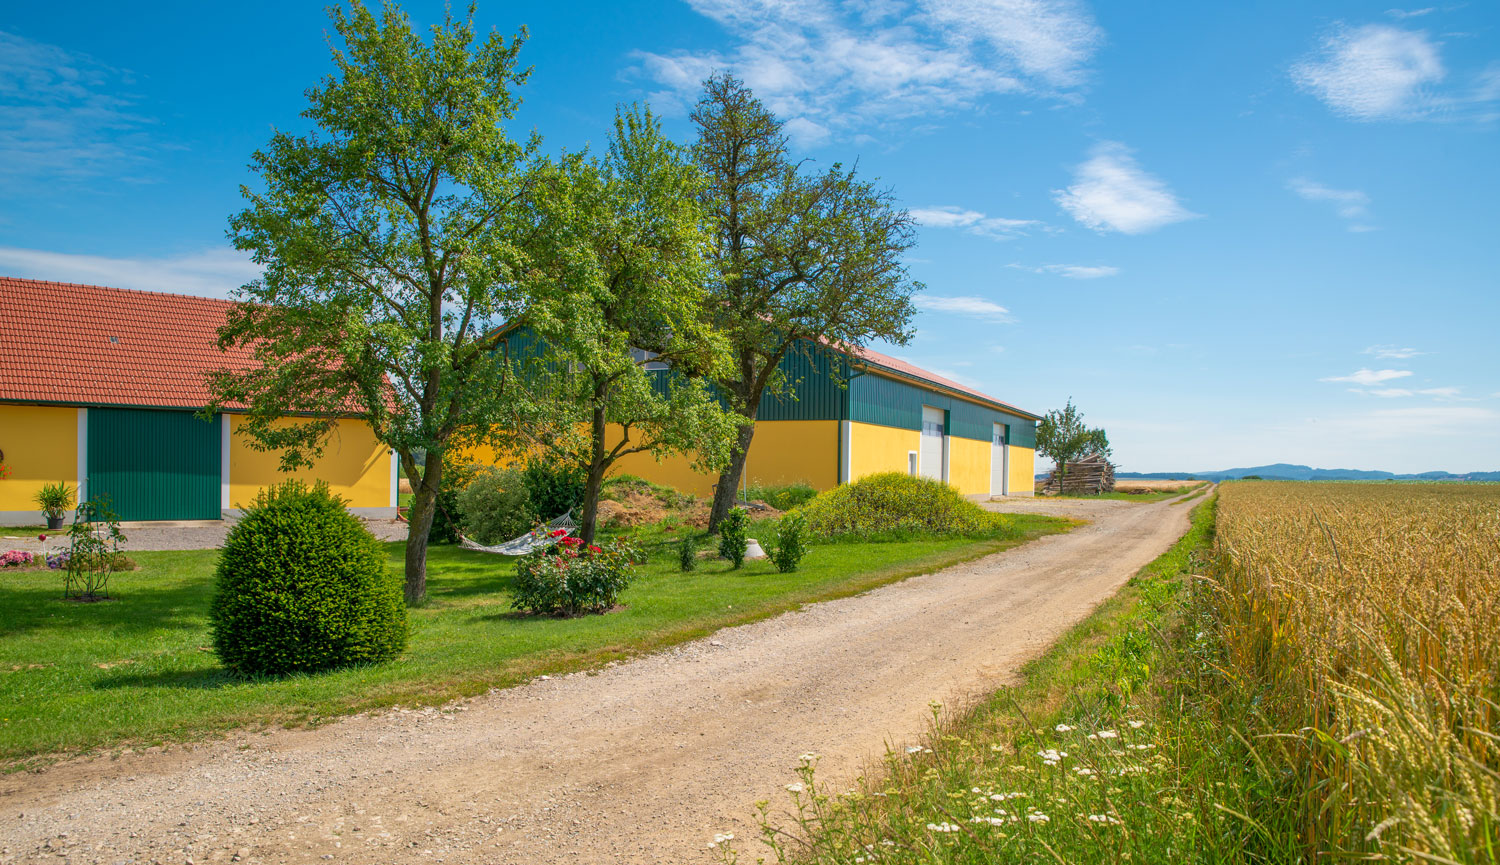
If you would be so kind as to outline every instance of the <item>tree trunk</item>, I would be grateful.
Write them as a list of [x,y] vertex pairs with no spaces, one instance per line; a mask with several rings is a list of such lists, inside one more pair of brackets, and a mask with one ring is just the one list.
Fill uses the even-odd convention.
[[709,531],[716,531],[720,523],[734,506],[736,495],[744,470],[748,453],[754,434],[754,418],[749,418],[747,422],[739,426],[737,438],[732,450],[730,463],[721,473],[716,487],[710,518]]
[[586,545],[594,542],[597,529],[598,509],[606,467],[605,436],[606,425],[604,408],[594,409],[592,420],[591,457],[584,495],[580,537]]
[[422,480],[414,486],[412,503],[408,513],[409,529],[405,557],[405,600],[409,606],[421,603],[426,597],[426,563],[430,532],[435,513],[437,492],[442,482],[443,463],[441,454],[431,450],[427,452]]

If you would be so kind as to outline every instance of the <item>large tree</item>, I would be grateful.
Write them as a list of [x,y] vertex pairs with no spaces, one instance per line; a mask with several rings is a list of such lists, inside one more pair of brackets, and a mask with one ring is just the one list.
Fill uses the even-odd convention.
[[915,244],[915,223],[890,193],[836,163],[823,172],[811,172],[790,157],[782,123],[738,78],[723,73],[709,78],[691,118],[699,131],[693,155],[709,181],[703,197],[714,229],[714,277],[705,309],[712,324],[729,340],[733,360],[727,372],[714,377],[714,384],[739,424],[728,463],[719,476],[710,521],[715,528],[732,507],[754,433],[754,425],[762,396],[788,388],[778,364],[791,352],[812,350],[819,340],[848,352],[877,339],[903,344],[910,338],[911,295],[922,287],[911,280],[902,258]]
[[247,430],[260,448],[281,450],[284,468],[311,463],[336,429],[336,416],[358,416],[395,452],[414,487],[405,560],[405,598],[414,604],[425,596],[427,539],[443,474],[443,457],[461,431],[481,434],[500,418],[502,364],[484,338],[494,324],[521,308],[525,240],[536,233],[527,193],[536,162],[537,142],[517,143],[502,128],[519,106],[513,90],[527,79],[516,61],[524,36],[475,38],[472,6],[462,20],[449,13],[425,40],[395,6],[387,4],[379,17],[357,0],[329,13],[342,46],[332,49],[335,71],[307,93],[311,133],[277,132],[252,161],[262,189],[242,189],[249,205],[230,220],[229,237],[264,268],[264,276],[240,289],[241,301],[220,333],[220,344],[251,348],[256,364],[213,377],[217,406],[248,406]]
[[[619,112],[605,157],[564,156],[540,182],[535,196],[539,218],[546,227],[533,252],[525,324],[538,340],[532,353],[513,358],[515,380],[526,381],[527,398],[515,404],[522,412],[511,432],[546,431],[546,435],[515,443],[513,434],[500,436],[501,447],[548,451],[561,460],[581,454],[587,473],[580,532],[586,543],[594,540],[602,482],[618,461],[630,454],[687,454],[698,466],[716,469],[726,460],[732,424],[704,383],[703,374],[717,372],[727,358],[724,342],[703,319],[708,238],[699,197],[704,179],[679,147],[666,138],[651,113],[639,109]],[[570,441],[569,431],[582,431],[581,448]]]
[[1064,409],[1048,411],[1037,427],[1037,451],[1054,460],[1057,469],[1059,484],[1065,477],[1068,463],[1076,461],[1084,457],[1096,455],[1107,459],[1113,453],[1104,428],[1091,428],[1085,424],[1083,415],[1069,398]]

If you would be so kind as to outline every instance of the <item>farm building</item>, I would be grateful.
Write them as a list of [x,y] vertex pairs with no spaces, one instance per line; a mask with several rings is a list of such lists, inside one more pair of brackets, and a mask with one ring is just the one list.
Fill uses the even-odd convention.
[[[63,481],[92,499],[106,496],[122,520],[216,520],[253,500],[258,491],[289,476],[278,470],[279,454],[255,450],[238,430],[244,417],[228,411],[203,420],[196,415],[210,400],[203,376],[210,370],[249,364],[246,353],[220,353],[215,336],[233,303],[197,297],[0,277],[0,458],[10,474],[0,481],[0,524],[38,524],[42,518],[32,497],[43,484]],[[326,481],[360,515],[394,517],[397,491],[397,460],[361,421],[345,420],[315,467],[292,475]]]
[[[848,353],[809,341],[781,361],[780,369],[791,386],[789,393],[762,398],[744,476],[747,485],[806,482],[821,491],[874,473],[896,471],[945,480],[967,496],[1034,495],[1035,433],[1038,416],[893,357],[863,348]],[[691,493],[710,496],[717,477],[694,470],[686,456],[661,459],[639,452],[622,458],[615,469]],[[525,353],[533,336],[523,328],[500,332],[515,353]],[[480,450],[475,461],[498,462],[490,451]]]

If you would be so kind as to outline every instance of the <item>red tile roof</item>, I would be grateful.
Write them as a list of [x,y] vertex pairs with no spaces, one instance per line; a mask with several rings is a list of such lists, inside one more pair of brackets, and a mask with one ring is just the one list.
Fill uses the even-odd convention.
[[866,362],[906,376],[922,380],[996,406],[1018,415],[1039,420],[1040,416],[999,400],[975,389],[921,368],[895,357],[883,354],[867,348],[857,348],[852,352],[855,357]]
[[217,330],[234,304],[230,301],[183,295],[0,277],[0,401],[183,408],[201,408],[210,401],[204,373],[221,368],[242,369],[254,366],[248,350],[238,349],[225,354],[217,348]]

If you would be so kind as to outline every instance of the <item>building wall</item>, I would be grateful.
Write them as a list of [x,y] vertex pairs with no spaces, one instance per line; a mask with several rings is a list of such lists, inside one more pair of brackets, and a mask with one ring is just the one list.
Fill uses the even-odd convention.
[[1008,486],[1010,496],[1033,496],[1035,488],[1035,448],[1010,445],[1008,454],[1009,470]]
[[350,419],[340,420],[336,432],[325,447],[323,455],[313,468],[288,473],[279,470],[280,452],[255,450],[250,444],[250,437],[239,430],[248,421],[243,415],[229,414],[227,418],[230,424],[229,465],[229,508],[238,510],[248,506],[260,490],[293,477],[310,482],[325,480],[333,492],[345,498],[350,509],[385,509],[391,506],[393,481],[389,448],[377,441],[366,422]]
[[42,485],[62,481],[76,490],[78,485],[78,409],[69,407],[14,405],[0,405],[0,450],[10,471],[9,477],[0,481],[0,522],[15,525],[39,524],[43,518],[33,498]]
[[978,496],[990,494],[990,479],[992,442],[954,436],[949,437],[949,473],[948,482],[964,495]]
[[908,453],[920,449],[920,430],[857,422],[851,422],[850,427],[850,480],[855,481],[867,475],[893,471],[905,474],[909,471]]

